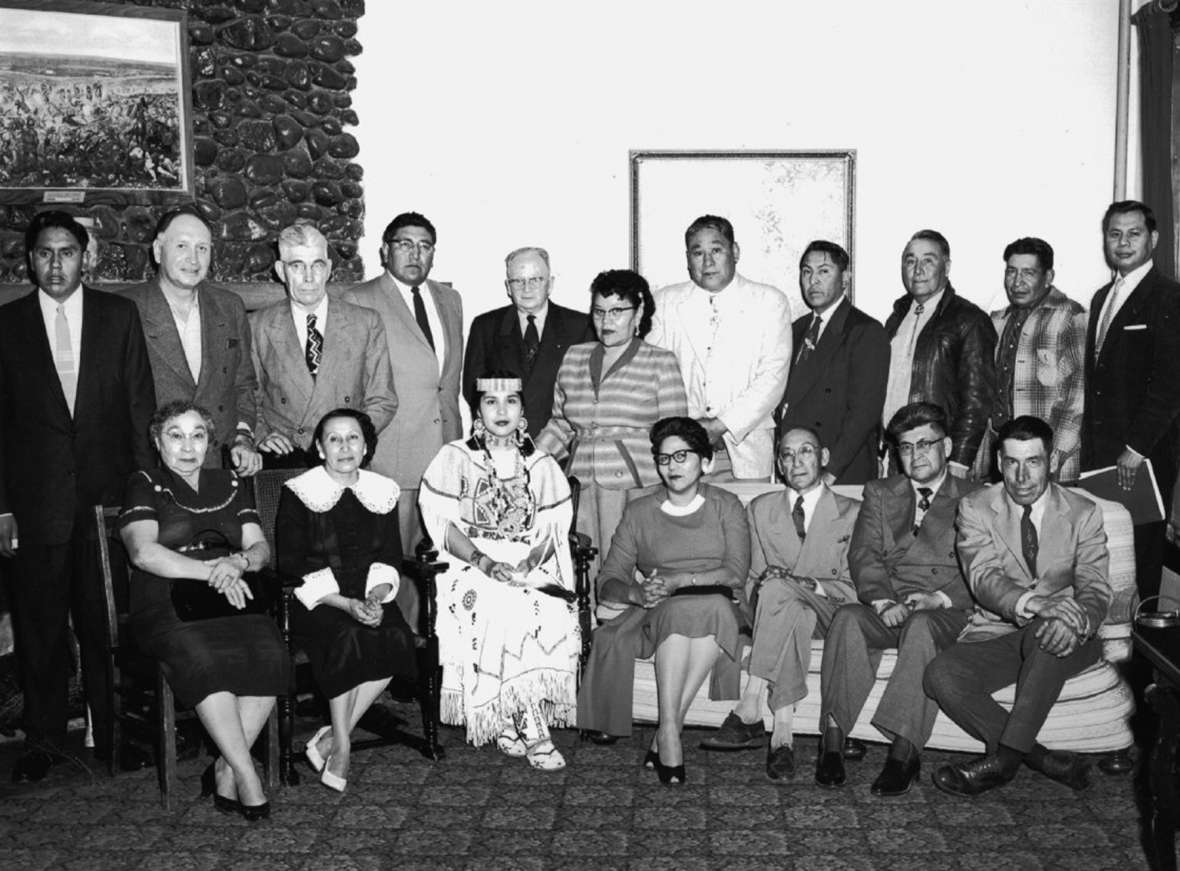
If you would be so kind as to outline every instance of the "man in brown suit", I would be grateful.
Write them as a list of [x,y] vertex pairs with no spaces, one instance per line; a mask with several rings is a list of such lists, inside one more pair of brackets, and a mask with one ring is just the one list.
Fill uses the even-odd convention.
[[874,795],[891,796],[906,793],[919,773],[919,754],[931,732],[938,709],[921,688],[926,666],[939,652],[953,643],[969,618],[972,601],[955,554],[955,514],[958,501],[974,486],[947,472],[952,446],[946,414],[940,406],[922,402],[903,406],[888,423],[887,435],[896,448],[904,474],[868,482],[849,548],[849,563],[859,602],[839,609],[826,636],[821,672],[821,747],[815,778],[821,786],[838,786],[844,783],[843,739],[854,726],[873,686],[883,649],[897,648],[897,661],[871,723],[893,741],[885,765],[870,789]]

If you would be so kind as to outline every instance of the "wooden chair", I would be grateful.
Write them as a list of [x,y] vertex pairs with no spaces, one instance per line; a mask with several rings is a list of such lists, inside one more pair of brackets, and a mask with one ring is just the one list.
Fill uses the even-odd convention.
[[[109,684],[112,688],[111,717],[112,752],[109,767],[113,775],[118,769],[118,756],[125,728],[147,737],[155,745],[157,770],[162,806],[170,811],[176,788],[177,753],[176,736],[177,720],[196,717],[193,711],[177,712],[174,696],[160,663],[140,650],[134,642],[130,626],[127,557],[114,523],[120,509],[96,505],[93,509],[99,547],[100,569],[104,584],[106,627],[106,670]],[[272,792],[278,781],[278,718],[273,710],[266,728],[265,783]]]
[[569,476],[568,481],[571,493],[572,517],[569,538],[572,559],[575,570],[576,584],[575,588],[581,638],[581,648],[578,673],[579,683],[588,659],[592,638],[591,587],[590,566],[598,552],[589,536],[578,531],[576,527],[580,497],[580,481],[576,476]]

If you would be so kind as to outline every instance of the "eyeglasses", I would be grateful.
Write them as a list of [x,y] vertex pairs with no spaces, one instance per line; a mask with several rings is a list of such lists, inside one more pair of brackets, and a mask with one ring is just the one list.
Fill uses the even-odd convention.
[[779,452],[779,459],[785,463],[790,463],[797,459],[808,461],[816,458],[819,453],[816,448],[809,444],[805,444],[797,450],[785,449]]
[[404,255],[408,255],[416,251],[420,256],[424,256],[432,254],[435,248],[434,243],[423,241],[414,241],[406,239],[397,239],[395,238],[388,243],[394,250]]
[[916,453],[926,453],[935,445],[939,444],[942,440],[941,438],[931,440],[921,439],[916,442],[900,442],[898,445],[898,451],[901,456],[906,457],[910,456]]
[[329,268],[329,263],[323,260],[315,260],[310,265],[300,261],[284,261],[284,266],[287,271],[293,273],[302,280],[306,280],[309,274],[317,278],[321,277],[326,273]]
[[656,464],[662,466],[667,466],[673,460],[680,465],[685,462],[689,454],[694,454],[698,452],[688,449],[681,449],[670,454],[666,453],[655,453],[654,456]]
[[593,307],[591,311],[591,316],[593,319],[600,320],[608,318],[612,320],[619,319],[626,312],[635,310],[636,306],[630,306],[626,307],[616,307],[605,309]]
[[548,281],[548,277],[534,276],[526,279],[518,278],[505,280],[507,285],[512,291],[518,292],[522,290],[527,286],[529,290],[537,290],[543,288]]

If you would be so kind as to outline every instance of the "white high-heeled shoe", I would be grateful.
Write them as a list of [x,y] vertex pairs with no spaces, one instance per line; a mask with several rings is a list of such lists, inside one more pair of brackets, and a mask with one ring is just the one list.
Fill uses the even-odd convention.
[[347,779],[333,773],[329,769],[329,765],[332,757],[329,755],[326,760],[320,778],[322,784],[327,787],[335,791],[343,793],[346,789]]
[[305,756],[315,771],[319,773],[323,771],[327,762],[318,749],[318,744],[324,735],[332,729],[331,725],[327,725],[318,730],[306,744],[305,749]]

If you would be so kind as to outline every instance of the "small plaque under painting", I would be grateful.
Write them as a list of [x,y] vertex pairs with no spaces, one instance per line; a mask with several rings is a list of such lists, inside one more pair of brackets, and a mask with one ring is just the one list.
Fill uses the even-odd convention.
[[81,204],[85,201],[85,190],[51,190],[44,193],[42,201],[45,203],[58,203]]

